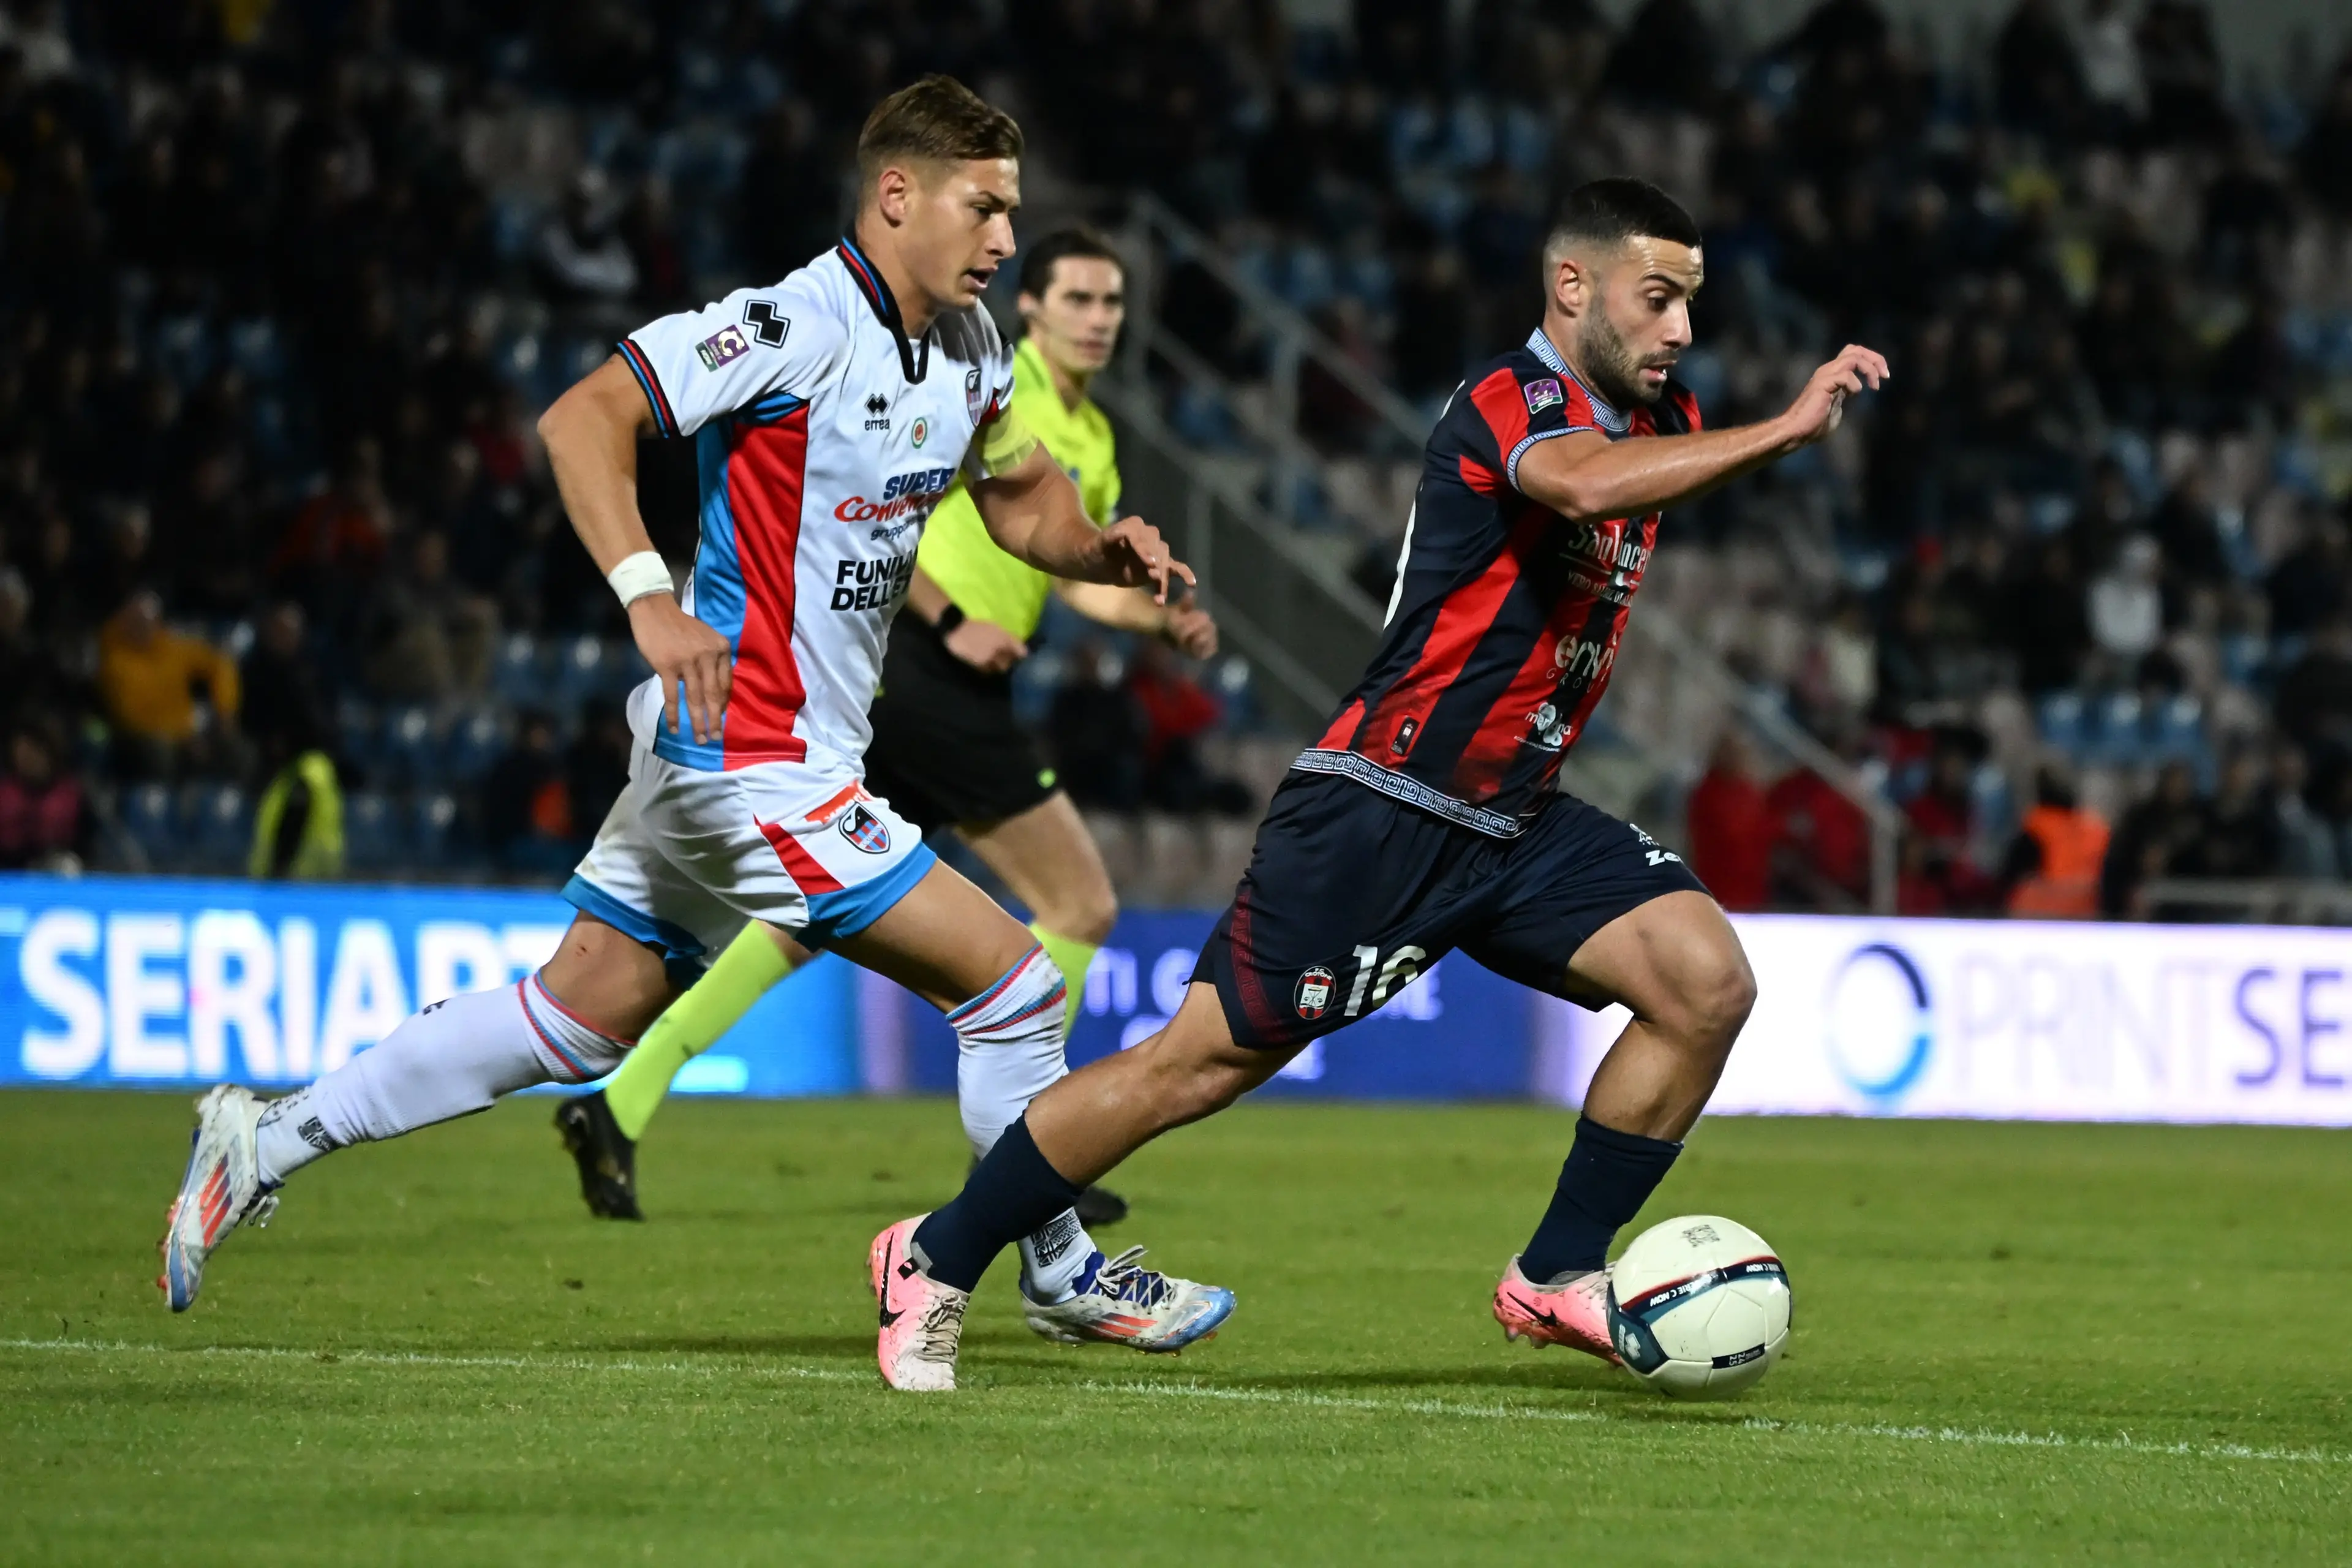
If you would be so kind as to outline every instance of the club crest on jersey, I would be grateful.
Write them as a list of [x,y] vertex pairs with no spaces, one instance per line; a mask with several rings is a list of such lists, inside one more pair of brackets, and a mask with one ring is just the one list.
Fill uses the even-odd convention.
[[1310,1021],[1319,1019],[1330,1005],[1337,979],[1330,969],[1318,965],[1306,970],[1297,982],[1295,993],[1295,1005],[1297,1015],[1303,1019]]
[[749,352],[751,342],[740,327],[730,323],[696,345],[696,353],[706,369],[712,371]]
[[1550,406],[1565,405],[1565,394],[1558,378],[1545,377],[1525,384],[1523,391],[1528,412],[1533,416]]
[[982,372],[977,366],[968,370],[965,380],[965,389],[968,415],[976,425],[979,421],[984,410],[985,404],[983,395]]
[[854,847],[869,854],[883,855],[889,851],[891,841],[887,825],[862,804],[854,804],[838,820],[838,831]]

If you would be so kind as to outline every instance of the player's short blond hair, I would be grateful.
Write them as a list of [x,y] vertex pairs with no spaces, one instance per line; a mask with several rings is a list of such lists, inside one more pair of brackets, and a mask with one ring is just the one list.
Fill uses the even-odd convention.
[[910,162],[939,164],[979,160],[1020,159],[1024,150],[1023,132],[1008,113],[988,103],[952,77],[933,73],[884,99],[870,113],[858,136],[857,157],[862,189],[870,192],[886,166]]

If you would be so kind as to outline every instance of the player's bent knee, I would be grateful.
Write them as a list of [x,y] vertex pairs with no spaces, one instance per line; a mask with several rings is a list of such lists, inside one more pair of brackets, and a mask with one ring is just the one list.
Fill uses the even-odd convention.
[[1692,1044],[1725,1056],[1755,1006],[1759,988],[1752,971],[1735,939],[1714,944],[1683,978],[1680,985],[1688,1013],[1688,1032]]
[[1090,945],[1099,946],[1108,942],[1115,927],[1119,910],[1116,896],[1107,884],[1098,889],[1091,889],[1071,914],[1069,927],[1064,933]]

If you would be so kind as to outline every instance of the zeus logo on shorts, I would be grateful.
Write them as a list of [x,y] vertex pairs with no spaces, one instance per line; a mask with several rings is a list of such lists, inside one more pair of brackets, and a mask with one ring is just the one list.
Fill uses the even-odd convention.
[[1538,414],[1547,407],[1564,405],[1565,395],[1560,383],[1558,379],[1546,377],[1525,384],[1523,391],[1529,416]]
[[744,332],[737,325],[730,324],[696,344],[696,352],[705,369],[713,371],[749,352],[751,344]]
[[1296,1011],[1302,1019],[1311,1021],[1319,1019],[1330,1004],[1336,984],[1336,977],[1330,969],[1318,965],[1306,970],[1297,984],[1295,994]]
[[838,820],[837,827],[843,837],[857,849],[872,855],[887,855],[892,840],[887,825],[862,804],[853,805]]

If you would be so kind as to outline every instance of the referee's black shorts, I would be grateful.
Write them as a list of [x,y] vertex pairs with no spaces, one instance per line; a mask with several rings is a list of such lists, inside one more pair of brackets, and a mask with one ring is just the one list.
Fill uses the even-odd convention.
[[911,616],[900,616],[890,631],[880,691],[870,710],[874,731],[866,757],[867,788],[925,830],[1003,820],[1043,804],[1057,787],[1055,773],[1013,720],[1010,675],[982,673],[954,657],[933,630]]

